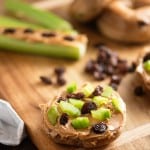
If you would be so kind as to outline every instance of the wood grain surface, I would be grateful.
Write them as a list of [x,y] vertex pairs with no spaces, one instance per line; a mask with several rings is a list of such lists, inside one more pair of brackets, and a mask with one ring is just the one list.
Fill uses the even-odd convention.
[[[50,76],[55,82],[55,77],[53,73],[55,66],[65,66],[67,70],[65,76],[68,82],[75,81],[79,83],[79,85],[87,81],[96,84],[104,84],[108,81],[102,82],[96,82],[90,77],[83,72],[86,61],[91,58],[96,57],[97,51],[91,46],[95,43],[99,42],[103,42],[119,54],[123,58],[129,59],[129,62],[136,59],[139,53],[146,48],[150,48],[150,44],[144,45],[124,45],[110,41],[106,39],[97,33],[97,31],[90,26],[79,26],[75,23],[75,27],[81,31],[87,34],[89,38],[89,43],[88,50],[86,56],[82,59],[78,61],[71,61],[56,59],[49,58],[37,56],[25,55],[16,54],[8,52],[0,51],[0,92],[1,98],[5,99],[10,102],[16,111],[24,121],[26,125],[26,128],[32,140],[39,150],[69,150],[80,149],[73,147],[69,147],[56,144],[47,136],[43,129],[42,117],[40,109],[39,104],[45,103],[52,99],[54,95],[55,95],[65,87],[60,88],[56,85],[45,85],[40,81],[39,77],[43,75]],[[128,150],[150,150],[150,124],[150,98],[148,94],[141,97],[136,97],[133,92],[135,87],[142,84],[138,76],[135,73],[126,75],[120,85],[118,90],[127,105],[127,122],[122,135],[118,140],[106,148],[103,149]],[[68,13],[66,7],[60,8],[54,11],[66,18],[69,19]]]

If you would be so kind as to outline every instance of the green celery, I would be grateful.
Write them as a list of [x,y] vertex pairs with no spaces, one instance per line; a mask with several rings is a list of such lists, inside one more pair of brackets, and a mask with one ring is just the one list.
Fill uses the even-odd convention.
[[52,30],[59,30],[64,31],[73,30],[71,24],[59,17],[51,12],[47,12],[36,8],[28,4],[23,2],[20,0],[5,0],[4,3],[4,4],[6,11],[7,11],[16,15],[16,16],[19,15],[22,17],[24,17],[34,21],[40,25],[42,25],[44,27],[48,28]]
[[75,59],[79,59],[85,53],[85,49],[81,49],[75,46],[67,46],[59,44],[51,44],[35,43],[27,42],[20,40],[15,39],[8,37],[0,35],[0,46],[1,50],[8,50],[14,52],[24,53],[35,54],[39,55],[55,57],[62,58]]

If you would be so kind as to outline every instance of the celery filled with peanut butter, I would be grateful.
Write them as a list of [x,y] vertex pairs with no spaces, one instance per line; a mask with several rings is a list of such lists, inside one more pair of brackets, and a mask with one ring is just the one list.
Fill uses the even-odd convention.
[[68,31],[72,31],[73,29],[71,24],[63,19],[59,17],[51,12],[47,12],[36,8],[28,4],[23,2],[20,0],[5,0],[4,3],[5,11],[20,17],[26,18],[31,21],[31,20],[36,23],[46,28],[53,30]]
[[0,49],[5,51],[8,50],[14,52],[24,53],[35,54],[39,55],[55,57],[62,58],[74,59],[78,59],[82,57],[86,51],[87,39],[85,35],[77,34],[69,34],[60,32],[45,30],[38,30],[27,28],[10,28],[1,27],[0,30]]

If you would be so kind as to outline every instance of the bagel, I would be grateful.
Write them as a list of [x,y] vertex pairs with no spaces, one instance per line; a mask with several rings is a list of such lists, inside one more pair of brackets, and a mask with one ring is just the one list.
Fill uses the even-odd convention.
[[74,0],[72,4],[71,5],[70,9],[71,13],[74,17],[77,20],[81,22],[87,22],[92,20],[97,17],[100,13],[112,0],[87,0],[89,1],[85,0]]
[[101,33],[110,38],[114,40],[123,42],[132,43],[139,43],[146,42],[150,41],[150,0],[114,0],[116,1],[112,1],[103,12],[99,18],[97,22],[98,29],[99,29]]
[[138,59],[138,64],[136,70],[137,73],[139,74],[143,81],[145,89],[148,91],[150,91],[150,68],[147,72],[146,67],[144,67],[144,63],[150,61],[150,49],[145,49],[140,55]]
[[[42,115],[43,113],[44,126],[46,133],[57,143],[74,146],[79,147],[90,148],[99,147],[110,143],[120,135],[121,130],[125,123],[126,117],[126,108],[125,104],[117,92],[113,91],[110,87],[106,87],[102,88],[101,86],[97,86],[94,90],[91,90],[91,84],[89,89],[89,84],[85,84],[81,89],[76,91],[72,93],[64,92],[60,95],[56,97],[51,101],[47,104],[41,105]],[[101,119],[93,116],[94,114],[99,116]],[[102,114],[104,109],[105,113],[106,114]]]

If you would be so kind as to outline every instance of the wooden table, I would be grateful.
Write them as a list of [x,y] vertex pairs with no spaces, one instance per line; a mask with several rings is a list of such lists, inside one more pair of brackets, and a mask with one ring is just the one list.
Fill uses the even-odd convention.
[[[16,111],[24,121],[26,125],[29,135],[36,147],[41,150],[46,150],[50,149],[55,150],[73,150],[77,148],[69,147],[69,148],[55,143],[50,139],[48,137],[43,130],[41,113],[39,108],[39,104],[45,103],[65,87],[60,88],[56,86],[46,86],[40,82],[39,77],[40,75],[44,75],[53,76],[53,71],[54,67],[59,66],[65,66],[67,70],[66,76],[68,82],[73,81],[77,81],[80,85],[86,81],[92,82],[94,84],[103,84],[106,82],[97,82],[84,73],[83,69],[87,60],[91,58],[96,57],[97,52],[93,49],[92,45],[98,42],[102,42],[104,43],[118,53],[120,57],[128,59],[129,62],[136,59],[139,53],[146,48],[150,48],[150,44],[140,45],[125,45],[113,42],[98,34],[96,30],[91,27],[77,25],[75,22],[74,26],[81,31],[87,34],[89,38],[89,43],[88,50],[86,56],[82,59],[78,61],[72,61],[60,60],[49,58],[37,56],[14,54],[12,53],[0,52],[0,72],[1,76],[0,85],[0,94],[1,98],[5,99],[10,102]],[[124,129],[122,136],[115,142],[106,149],[112,148],[116,150],[149,150],[150,146],[150,97],[146,95],[142,97],[136,97],[133,93],[135,87],[142,84],[140,78],[135,74],[130,74],[125,76],[119,87],[118,91],[126,103],[127,105],[127,123]],[[68,19],[70,19],[67,11],[67,7],[63,7],[56,10],[58,14]]]

